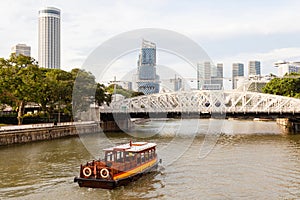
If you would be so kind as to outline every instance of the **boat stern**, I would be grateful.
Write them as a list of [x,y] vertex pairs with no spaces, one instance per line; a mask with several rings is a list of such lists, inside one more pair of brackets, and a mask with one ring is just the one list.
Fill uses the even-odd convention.
[[117,187],[117,182],[113,180],[106,180],[96,179],[92,179],[76,177],[74,178],[74,182],[77,182],[80,187],[98,188],[108,189],[112,189],[116,187]]

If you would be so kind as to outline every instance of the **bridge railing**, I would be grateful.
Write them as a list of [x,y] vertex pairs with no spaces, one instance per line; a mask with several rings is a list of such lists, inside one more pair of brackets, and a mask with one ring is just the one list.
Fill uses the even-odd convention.
[[275,95],[251,92],[225,91],[190,91],[167,93],[161,93],[141,96],[117,102],[113,102],[110,107],[100,111],[101,112],[121,113],[150,112],[197,112],[201,113],[226,112],[230,113],[237,112],[241,112],[248,113],[246,112],[269,113],[300,113],[300,99],[286,97]]

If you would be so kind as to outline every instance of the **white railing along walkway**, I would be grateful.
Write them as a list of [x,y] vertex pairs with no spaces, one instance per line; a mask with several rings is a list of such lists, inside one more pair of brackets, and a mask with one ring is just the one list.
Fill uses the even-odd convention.
[[0,126],[0,132],[3,131],[7,131],[22,130],[27,129],[42,128],[47,127],[62,126],[79,125],[92,124],[96,122],[92,121],[84,121],[82,122],[65,122],[57,123],[57,125],[54,125],[54,123],[45,123],[37,124],[19,125],[14,125]]

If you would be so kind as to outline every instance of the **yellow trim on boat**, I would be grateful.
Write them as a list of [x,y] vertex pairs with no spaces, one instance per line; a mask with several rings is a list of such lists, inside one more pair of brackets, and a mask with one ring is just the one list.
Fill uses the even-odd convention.
[[147,168],[148,168],[154,165],[157,161],[157,159],[155,159],[153,160],[148,162],[131,170],[130,170],[119,175],[113,177],[115,178],[112,179],[116,180],[128,177],[134,174],[140,173],[141,172]]

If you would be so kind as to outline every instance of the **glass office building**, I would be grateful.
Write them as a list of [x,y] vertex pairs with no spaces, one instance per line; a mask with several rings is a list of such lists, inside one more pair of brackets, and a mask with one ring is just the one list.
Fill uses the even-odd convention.
[[139,56],[138,64],[137,79],[137,84],[138,90],[139,92],[143,92],[145,94],[149,94],[158,93],[159,91],[159,77],[156,73],[156,44],[151,42],[144,40],[142,42],[142,47]]
[[237,89],[237,83],[240,77],[244,77],[244,64],[240,63],[233,63],[232,66],[232,89]]

